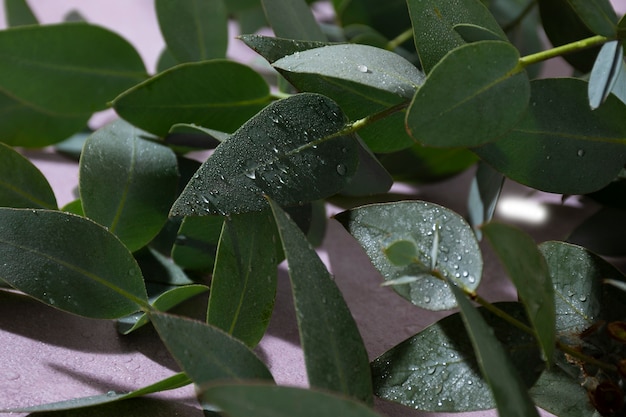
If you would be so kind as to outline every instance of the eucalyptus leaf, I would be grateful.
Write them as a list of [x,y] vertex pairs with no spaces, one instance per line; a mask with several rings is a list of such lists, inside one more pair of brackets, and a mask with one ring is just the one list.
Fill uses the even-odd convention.
[[603,106],[593,111],[589,109],[587,94],[587,83],[581,80],[563,78],[532,81],[531,103],[526,114],[509,134],[495,142],[476,149],[476,153],[491,166],[513,180],[540,190],[568,194],[582,194],[595,191],[607,185],[618,175],[626,160],[626,120],[623,116],[626,111],[625,105],[615,97],[609,96]]
[[588,86],[589,103],[592,110],[598,108],[606,99],[613,89],[619,77],[624,65],[623,58],[623,49],[620,41],[612,41],[603,45],[597,58],[591,73]]
[[167,285],[186,285],[194,283],[186,274],[183,269],[169,258],[153,248],[152,245],[139,252],[135,253],[135,257],[140,265],[145,282],[159,283]]
[[[394,286],[395,291],[416,305],[429,310],[444,310],[454,308],[456,304],[455,299],[444,279],[448,278],[460,283],[470,290],[476,289],[480,283],[482,272],[482,257],[473,231],[461,216],[446,208],[432,203],[419,201],[402,202],[368,205],[338,214],[336,218],[356,239],[365,250],[372,263],[386,280],[393,280],[405,276],[415,276],[417,280],[406,285]],[[412,242],[418,250],[414,262],[404,265],[395,265],[385,253],[392,244],[398,241]],[[437,256],[433,261],[433,251]],[[430,268],[434,261],[435,269]]]
[[599,417],[590,403],[587,396],[587,391],[582,387],[580,383],[573,378],[558,367],[553,367],[543,373],[535,385],[530,391],[530,395],[538,406],[551,413],[563,417]]
[[146,133],[121,120],[117,120],[94,133],[86,142],[81,156],[79,174],[79,186],[82,203],[86,216],[107,227],[121,239],[132,252],[141,248],[154,238],[166,222],[170,206],[174,200],[179,177],[176,157],[170,149],[154,141],[143,139]]
[[411,23],[407,10],[407,2],[404,0],[388,0],[384,1],[376,0],[361,0],[357,1],[347,0],[333,0],[335,11],[339,20],[344,28],[357,24],[369,26],[389,39],[395,38],[411,27]]
[[273,381],[271,373],[259,358],[241,342],[215,327],[185,318],[151,311],[150,318],[163,342],[186,374],[197,384],[201,385],[219,381],[256,380]]
[[527,314],[548,364],[552,361],[556,337],[556,324],[555,293],[546,261],[531,237],[519,229],[505,224],[492,222],[482,227],[483,231],[506,270],[514,285],[522,302],[526,309]]
[[325,41],[326,37],[319,26],[312,12],[307,4],[304,0],[261,0],[266,17],[274,33],[279,37],[302,40],[321,41]]
[[502,37],[501,35],[490,30],[477,25],[471,24],[459,24],[454,26],[454,30],[462,37],[464,41],[468,43],[487,40],[496,41],[500,41],[507,39]]
[[256,346],[264,334],[272,315],[276,292],[278,258],[276,248],[279,237],[272,215],[268,210],[232,216],[225,220],[217,253],[217,257],[213,274],[207,316],[208,323],[222,329],[251,347]]
[[513,128],[527,108],[530,94],[530,84],[526,73],[518,68],[519,55],[516,49],[509,43],[498,41],[481,41],[462,46],[448,53],[430,72],[423,86],[417,91],[406,116],[406,125],[411,136],[417,141],[426,145],[441,147],[472,147],[496,140]]
[[357,136],[359,145],[358,150],[359,161],[357,170],[345,189],[341,193],[342,195],[355,196],[366,196],[387,193],[393,184],[393,179],[377,158],[362,140]]
[[342,190],[354,174],[358,163],[357,144],[354,136],[340,133],[345,126],[345,117],[339,108],[332,100],[318,94],[299,94],[273,103],[251,119],[227,140],[218,146],[215,151],[200,168],[171,209],[171,215],[196,215],[219,214],[224,215],[264,210],[267,206],[266,194],[285,206],[296,205],[330,196]]
[[131,254],[119,240],[103,227],[87,219],[58,211],[0,208],[0,258],[4,259],[0,266],[0,278],[15,288],[51,306],[82,316],[96,318],[118,318],[147,307],[147,296],[139,267]]
[[192,270],[212,270],[214,264],[216,251],[224,221],[221,216],[204,216],[200,217],[185,217],[180,228],[174,245],[172,249],[172,259],[179,265],[184,268]]
[[8,145],[0,142],[0,160],[2,160],[2,164],[0,164],[0,207],[28,208],[40,208],[57,209],[57,204],[56,199],[53,191],[49,183],[43,175],[30,161]]
[[492,219],[504,182],[504,176],[487,165],[483,163],[479,163],[474,177],[470,186],[468,201],[468,213],[469,221],[479,241],[482,239],[482,232],[480,226],[484,223],[488,222]]
[[618,99],[624,103],[626,103],[626,62],[622,62],[622,68],[619,70],[615,80],[615,82],[611,91]]
[[25,0],[4,0],[4,6],[8,27],[13,27],[27,25],[34,25],[38,24],[38,20],[34,15],[28,4]]
[[256,52],[265,58],[269,63],[273,63],[283,57],[307,50],[318,48],[331,44],[326,41],[322,41],[300,40],[277,37],[272,37],[254,34],[244,34],[237,37]]
[[[372,362],[372,369],[375,394],[380,397],[392,401],[423,411],[442,412],[464,412],[490,409],[495,407],[492,394],[481,373],[476,359],[472,353],[472,344],[465,331],[460,314],[456,313],[441,320],[390,349]],[[482,308],[479,310],[485,320],[493,329],[498,340],[503,343],[516,369],[524,381],[525,386],[530,387],[537,379],[544,368],[538,345],[533,337],[514,327],[495,315]],[[526,321],[523,306],[517,303],[496,303],[495,306],[519,320]]]
[[155,0],[155,7],[159,26],[169,52],[180,62],[199,61],[217,58],[225,58],[228,40],[228,16],[224,0],[199,1],[191,0]]
[[179,123],[194,123],[201,126],[226,132],[232,132],[270,102],[269,87],[261,75],[245,65],[231,61],[216,59],[208,61],[181,64],[162,72],[126,91],[114,100],[113,105],[119,115],[133,124],[145,130],[164,137],[173,125]]
[[380,415],[364,404],[345,397],[312,389],[306,389],[280,386],[231,384],[222,384],[209,387],[202,393],[202,399],[207,402],[214,403],[232,417],[249,417],[251,409],[258,415],[270,417],[311,417],[330,416],[353,417],[381,417]]
[[460,312],[472,345],[481,371],[492,392],[499,415],[510,417],[540,417],[531,399],[526,386],[503,347],[494,335],[493,330],[485,321],[459,288],[451,283],[451,288],[460,308]]
[[615,36],[617,27],[617,17],[613,8],[609,0],[567,0],[579,17],[586,25],[590,29],[595,33],[602,36],[611,37]]
[[75,117],[79,115],[105,109],[108,102],[121,92],[146,78],[145,68],[139,55],[129,43],[115,33],[103,28],[83,23],[66,23],[53,25],[29,25],[0,31],[0,56],[3,63],[0,69],[0,90],[28,106],[63,115]]
[[449,52],[465,43],[461,35],[454,29],[456,25],[471,24],[483,28],[497,35],[503,40],[507,37],[489,11],[480,0],[407,0],[408,6],[413,27],[414,39],[423,69],[428,74],[440,60]]
[[303,349],[308,379],[311,386],[336,391],[368,403],[372,403],[372,389],[369,362],[363,341],[355,322],[340,292],[326,268],[297,226],[277,204],[270,200],[271,206],[287,260],[300,336],[300,341]]

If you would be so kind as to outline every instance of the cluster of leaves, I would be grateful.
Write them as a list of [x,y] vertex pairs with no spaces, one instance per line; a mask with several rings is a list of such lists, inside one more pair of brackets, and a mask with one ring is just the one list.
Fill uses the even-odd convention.
[[[308,415],[377,416],[369,407],[373,394],[424,411],[465,411],[494,408],[506,416],[537,416],[535,404],[561,416],[624,415],[624,276],[596,254],[624,256],[624,165],[626,161],[626,80],[622,42],[626,29],[606,0],[435,0],[333,0],[337,21],[321,27],[305,1],[266,0],[154,1],[166,47],[155,75],[148,75],[136,51],[123,39],[106,29],[82,22],[40,26],[23,0],[5,0],[11,28],[0,32],[1,185],[0,197],[0,276],[8,285],[54,307],[86,317],[119,320],[120,332],[127,334],[150,321],[184,372],[146,388],[11,411],[45,411],[101,404],[195,383],[207,415],[247,416],[252,408],[265,415]],[[459,173],[479,161],[468,204],[470,223],[448,208],[417,200],[357,207],[335,216],[362,246],[388,285],[418,307],[434,310],[461,309],[369,362],[362,339],[338,288],[311,246],[320,229],[320,201],[337,195],[364,196],[387,192],[394,180],[431,181]],[[536,243],[519,229],[490,221],[505,177],[547,192],[588,195],[606,207],[572,234],[569,242]],[[277,264],[286,258],[311,390],[277,387],[267,366],[250,351],[264,335],[274,307]],[[88,135],[80,152],[78,199],[59,210],[48,182],[34,166],[13,148],[51,146],[82,130],[93,112],[112,106],[122,118]],[[519,302],[490,304],[475,293],[482,279],[482,255],[478,243],[484,234],[519,292]],[[277,37],[245,35],[240,38],[272,65],[268,75],[225,58],[229,17],[251,31],[268,22]],[[535,80],[540,62],[562,54],[582,77]],[[166,313],[173,306],[208,291],[207,320],[197,321]],[[542,52],[536,32],[540,23],[556,47]],[[197,149],[214,149],[202,165],[185,155]],[[263,75],[277,79],[273,91]]]

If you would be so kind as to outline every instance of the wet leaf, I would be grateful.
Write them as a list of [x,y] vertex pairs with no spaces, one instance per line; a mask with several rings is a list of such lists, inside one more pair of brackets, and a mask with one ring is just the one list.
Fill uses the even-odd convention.
[[109,228],[132,251],[139,249],[152,240],[161,229],[167,220],[169,208],[174,200],[179,177],[176,158],[173,152],[165,146],[154,141],[145,139],[146,133],[121,120],[117,120],[94,133],[86,142],[81,156],[79,176],[79,186],[82,203],[86,216]]
[[273,31],[278,37],[302,40],[325,41],[326,37],[323,33],[307,3],[303,0],[261,0],[266,17]]
[[185,1],[157,0],[155,6],[159,26],[169,52],[180,62],[199,61],[218,58],[225,58],[228,40],[228,21],[227,10],[223,0],[215,0],[199,2],[189,0]]
[[507,40],[501,36],[501,35],[490,30],[477,25],[471,24],[459,24],[454,26],[454,30],[460,35],[465,42],[470,43],[474,42],[487,40],[498,41]]
[[151,311],[150,318],[163,342],[186,374],[198,385],[219,381],[256,380],[273,381],[271,373],[259,358],[241,342],[215,327],[207,324],[176,316]]
[[462,46],[452,51],[433,68],[422,87],[418,90],[407,112],[406,121],[408,132],[415,140],[426,145],[441,147],[472,147],[496,140],[510,130],[518,121],[527,107],[530,93],[530,84],[526,73],[517,69],[519,57],[517,50],[509,43],[498,41],[481,41]]
[[592,110],[598,108],[606,99],[612,91],[624,65],[623,58],[623,49],[620,41],[612,41],[603,45],[593,67],[592,71],[590,75],[588,87],[589,103]]
[[147,305],[147,296],[139,267],[126,247],[112,234],[101,226],[87,219],[58,211],[0,208],[0,258],[4,259],[0,266],[0,278],[15,288],[51,306],[82,316],[96,318],[118,318],[140,310]]
[[[424,411],[441,412],[464,412],[490,409],[495,407],[492,394],[481,373],[476,359],[472,352],[472,344],[465,331],[460,314],[456,313],[441,320],[392,348],[371,362],[375,394],[382,398],[400,403],[409,407]],[[483,308],[478,309],[487,323],[494,328],[496,337],[505,347],[516,369],[523,378],[525,386],[530,387],[536,381],[544,367],[539,348],[534,338],[509,324]],[[519,320],[526,321],[523,306],[517,303],[497,303],[496,306]]]
[[232,132],[270,102],[269,87],[261,75],[245,65],[230,61],[220,59],[193,63],[181,64],[156,75],[148,80],[128,90],[116,98],[113,103],[115,109],[120,116],[137,126],[159,136],[165,136],[173,125],[179,123],[194,123],[201,126],[226,132]]
[[510,417],[530,417],[539,415],[530,397],[526,386],[503,347],[495,336],[493,330],[485,321],[459,288],[451,284],[452,291],[457,300],[466,330],[471,341],[478,364],[485,380],[491,389],[496,406],[499,415]]
[[569,78],[533,80],[531,104],[521,121],[504,138],[474,150],[482,159],[494,168],[513,180],[540,190],[568,194],[582,194],[595,191],[607,185],[618,175],[626,160],[626,120],[623,116],[626,111],[625,104],[610,95],[601,107],[593,111],[589,109],[586,82]]
[[38,24],[38,20],[34,15],[28,4],[25,0],[5,0],[4,5],[6,16],[7,24],[9,27],[13,27],[27,25],[34,25]]
[[514,285],[525,308],[530,322],[535,331],[538,340],[548,364],[552,362],[553,355],[556,338],[556,329],[555,294],[547,263],[531,237],[519,229],[500,223],[493,222],[485,225],[482,229]]
[[0,160],[2,160],[2,164],[0,164],[0,207],[28,208],[40,208],[57,209],[57,204],[55,196],[49,183],[40,171],[26,158],[9,146],[0,142]]
[[483,163],[479,163],[474,177],[470,186],[468,201],[468,213],[469,221],[475,232],[478,240],[482,240],[482,232],[480,228],[481,225],[491,220],[504,183],[504,176],[487,165]]
[[172,208],[171,215],[186,215],[229,214],[263,210],[267,207],[266,194],[284,206],[301,204],[330,196],[342,190],[356,171],[357,163],[357,143],[353,136],[338,134],[345,126],[345,117],[337,105],[326,97],[315,94],[300,94],[273,103],[245,124],[226,141],[219,145],[194,176]]
[[3,64],[0,69],[0,88],[10,96],[31,107],[44,112],[48,110],[55,114],[75,117],[79,115],[105,109],[108,102],[121,92],[146,78],[145,68],[139,55],[129,43],[115,33],[103,28],[83,23],[67,23],[54,25],[29,25],[0,31],[0,50]]
[[407,5],[405,0],[389,0],[385,1],[375,0],[361,0],[357,1],[347,0],[334,0],[334,9],[342,26],[346,31],[350,26],[359,25],[365,25],[372,28],[383,35],[388,39],[393,39],[400,35],[411,27],[411,23],[407,9]]
[[608,37],[615,36],[617,28],[617,17],[609,0],[567,0],[578,16],[586,25],[590,29],[596,34]]
[[223,217],[219,216],[204,216],[200,217],[185,217],[182,223],[172,250],[172,259],[179,265],[184,268],[192,270],[212,270],[215,260],[215,255],[224,221]]
[[408,265],[413,262],[417,255],[417,249],[415,245],[412,241],[404,240],[399,240],[392,243],[387,247],[383,249],[384,252],[388,259],[393,265],[400,266],[404,266]]
[[[383,276],[386,281],[406,276],[415,276],[417,280],[406,285],[393,287],[399,294],[416,305],[429,310],[444,310],[453,308],[457,305],[444,278],[449,278],[459,282],[470,290],[476,289],[481,279],[482,271],[482,257],[473,231],[461,216],[444,207],[431,203],[418,201],[368,205],[338,214],[336,218],[357,240],[365,250],[372,263]],[[415,262],[402,266],[394,265],[384,251],[393,243],[400,240],[412,242],[418,250]],[[433,261],[432,254],[435,246],[437,255],[434,272],[430,268]],[[432,245],[438,234],[438,245]]]
[[466,43],[460,34],[454,29],[456,25],[470,24],[481,27],[499,36],[503,41],[506,36],[487,8],[478,0],[408,0],[407,2],[413,27],[415,45],[420,56],[420,60],[426,73],[430,73],[434,66],[450,51]]
[[555,415],[563,417],[599,417],[591,405],[588,399],[587,392],[576,379],[573,378],[558,367],[554,367],[545,371],[530,391],[530,394],[537,406]]
[[297,226],[277,204],[270,200],[271,206],[287,260],[300,336],[300,341],[303,349],[308,379],[311,386],[339,392],[368,403],[372,403],[372,389],[369,362],[363,341],[355,322],[340,292],[326,268]]
[[325,392],[315,390],[298,388],[261,385],[234,385],[222,384],[207,388],[202,395],[203,400],[217,405],[232,417],[249,417],[252,409],[259,415],[270,417],[290,417],[294,416],[303,417],[336,416],[347,417],[382,417],[369,407],[361,403],[348,398]]
[[269,210],[256,212],[232,216],[226,219],[217,252],[217,257],[213,274],[206,322],[221,329],[253,348],[260,341],[266,330],[273,312],[276,289],[278,261],[276,247],[279,238],[273,218]]
[[260,55],[264,57],[269,63],[273,63],[283,57],[307,50],[318,48],[329,45],[330,43],[323,41],[299,40],[265,36],[253,34],[242,34],[238,38]]

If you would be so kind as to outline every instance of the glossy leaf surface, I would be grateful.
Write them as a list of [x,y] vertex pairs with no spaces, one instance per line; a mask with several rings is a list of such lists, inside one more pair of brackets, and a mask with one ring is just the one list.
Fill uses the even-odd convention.
[[502,223],[490,223],[481,228],[511,279],[525,308],[530,322],[534,329],[545,358],[550,364],[553,355],[556,338],[556,328],[555,295],[547,263],[531,237],[519,229]]
[[241,342],[235,339],[215,327],[185,318],[161,313],[151,312],[150,318],[164,343],[183,370],[196,384],[201,385],[218,381],[249,380],[258,380],[273,381],[272,376],[267,368],[259,358]]
[[263,336],[271,318],[276,293],[277,265],[276,243],[279,238],[271,213],[265,211],[232,216],[226,220],[221,236],[212,280],[207,317],[208,323],[222,329],[251,347],[255,346]]
[[79,183],[81,199],[86,216],[107,227],[122,240],[131,251],[137,250],[154,238],[166,222],[170,206],[174,200],[178,181],[178,173],[176,157],[170,149],[154,141],[143,139],[147,134],[122,120],[117,120],[94,133],[86,142],[81,157]]
[[40,208],[57,209],[56,199],[49,183],[40,171],[26,158],[9,146],[0,142],[0,160],[2,160],[2,164],[0,164],[0,207],[28,208]]
[[124,90],[145,79],[145,69],[141,58],[131,45],[114,33],[100,27],[81,23],[34,26],[24,26],[0,31],[0,54],[3,64],[0,69],[0,88],[11,96],[32,107],[48,110],[56,113],[73,116],[104,109],[109,101]]
[[369,362],[363,341],[355,322],[340,292],[327,269],[297,226],[277,204],[270,201],[271,206],[287,260],[301,343],[304,353],[308,379],[311,386],[336,391],[368,403],[372,402],[372,389]]
[[216,251],[224,221],[221,216],[204,216],[200,217],[185,217],[180,228],[174,245],[172,249],[172,257],[174,261],[182,267],[193,270],[212,270],[215,259]]
[[211,60],[197,63],[187,63],[176,66],[157,75],[125,92],[116,98],[113,104],[119,115],[133,124],[145,130],[160,136],[165,136],[173,125],[179,123],[194,123],[204,127],[231,133],[266,105],[270,99],[268,85],[260,75],[247,66],[227,60]]
[[8,26],[13,27],[27,25],[36,25],[38,22],[28,4],[25,0],[5,0],[4,7]]
[[292,387],[285,387],[261,385],[225,385],[209,387],[201,396],[204,400],[217,405],[232,417],[250,417],[250,410],[254,410],[256,414],[269,417],[311,417],[330,416],[353,417],[379,417],[381,416],[365,405],[348,398],[339,396],[325,392]]
[[[397,345],[377,358],[372,363],[372,369],[375,394],[380,397],[392,401],[423,411],[442,412],[465,412],[495,408],[492,394],[481,373],[476,359],[472,352],[472,344],[465,331],[460,314],[456,313],[441,320]],[[503,343],[516,369],[522,377],[526,386],[531,386],[539,376],[543,367],[538,345],[533,337],[515,328],[496,316],[483,309],[479,309],[486,322],[492,327],[498,340]],[[496,306],[516,318],[525,321],[524,308],[518,303],[497,303]]]
[[457,300],[462,318],[473,347],[476,358],[485,380],[491,389],[496,406],[499,415],[510,417],[540,417],[530,397],[523,381],[503,347],[494,335],[493,331],[470,302],[465,295],[455,284],[451,288]]
[[598,108],[606,99],[613,89],[619,77],[624,65],[623,58],[623,49],[621,43],[617,41],[612,41],[603,45],[593,67],[590,77],[588,87],[589,103],[592,110]]
[[609,0],[568,0],[569,3],[576,12],[580,19],[596,34],[608,37],[614,37],[617,27],[617,17]]
[[199,169],[172,208],[171,215],[196,215],[241,213],[262,210],[267,207],[265,193],[282,205],[296,205],[330,196],[342,190],[356,171],[358,160],[356,139],[352,136],[342,136],[337,133],[345,127],[345,117],[337,105],[328,98],[315,94],[300,94],[273,103],[263,110],[232,135],[230,139],[218,146],[212,155]]
[[243,34],[238,38],[260,55],[264,57],[269,63],[273,63],[283,57],[307,50],[318,48],[329,45],[329,43],[325,41],[299,40],[265,36],[252,34]]
[[530,93],[530,85],[526,73],[517,69],[519,57],[517,50],[509,43],[497,41],[483,41],[462,46],[449,53],[439,64],[434,67],[423,85],[417,92],[407,112],[406,122],[409,133],[415,140],[429,146],[446,147],[468,147],[477,146],[497,139],[510,130],[521,117],[527,106]]
[[413,26],[415,44],[423,67],[426,73],[430,73],[434,66],[450,51],[466,43],[460,34],[454,28],[457,24],[472,24],[486,29],[498,35],[504,41],[506,36],[496,21],[480,0],[409,0],[407,2]]
[[319,41],[325,41],[326,39],[307,3],[303,0],[261,0],[266,17],[276,36],[291,39]]
[[598,190],[611,182],[621,170],[626,160],[626,120],[623,116],[626,112],[625,104],[610,95],[601,107],[593,111],[589,109],[587,94],[587,84],[580,80],[563,78],[533,81],[531,102],[528,111],[514,129],[502,139],[477,149],[476,153],[491,166],[513,180],[540,190],[568,194],[582,194]]
[[468,201],[468,213],[469,221],[475,232],[478,240],[482,240],[482,232],[480,228],[481,225],[491,220],[504,183],[504,176],[484,163],[479,163],[474,177],[470,186]]
[[130,253],[117,238],[101,226],[84,218],[57,211],[1,208],[0,213],[0,251],[3,262],[0,266],[0,278],[15,288],[51,306],[82,316],[96,318],[119,318],[139,310],[147,304],[147,296],[139,267]]
[[217,58],[225,58],[228,40],[227,11],[224,0],[199,1],[191,0],[176,1],[170,0],[156,0],[155,7],[160,29],[167,46],[168,51],[180,62],[199,61]]
[[[462,217],[448,209],[432,203],[417,201],[411,201],[363,206],[340,214],[335,217],[357,240],[365,250],[372,263],[387,281],[406,276],[414,277],[418,279],[406,285],[393,286],[395,290],[402,296],[416,305],[429,310],[445,310],[456,307],[455,299],[443,277],[460,282],[470,290],[476,289],[481,280],[482,270],[482,258],[476,239],[472,230]],[[389,246],[399,240],[411,242],[415,245],[417,254],[415,261],[406,265],[400,266],[393,264],[385,252]],[[434,260],[435,266],[434,271],[430,268]]]

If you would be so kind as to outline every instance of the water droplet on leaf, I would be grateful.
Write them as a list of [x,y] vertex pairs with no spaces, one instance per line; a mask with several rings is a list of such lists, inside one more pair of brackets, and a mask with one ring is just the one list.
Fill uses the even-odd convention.
[[358,71],[364,73],[368,73],[369,71],[368,67],[362,64],[357,66]]
[[339,164],[336,166],[336,170],[338,174],[342,176],[346,174],[347,173],[347,169],[345,165],[341,164]]

